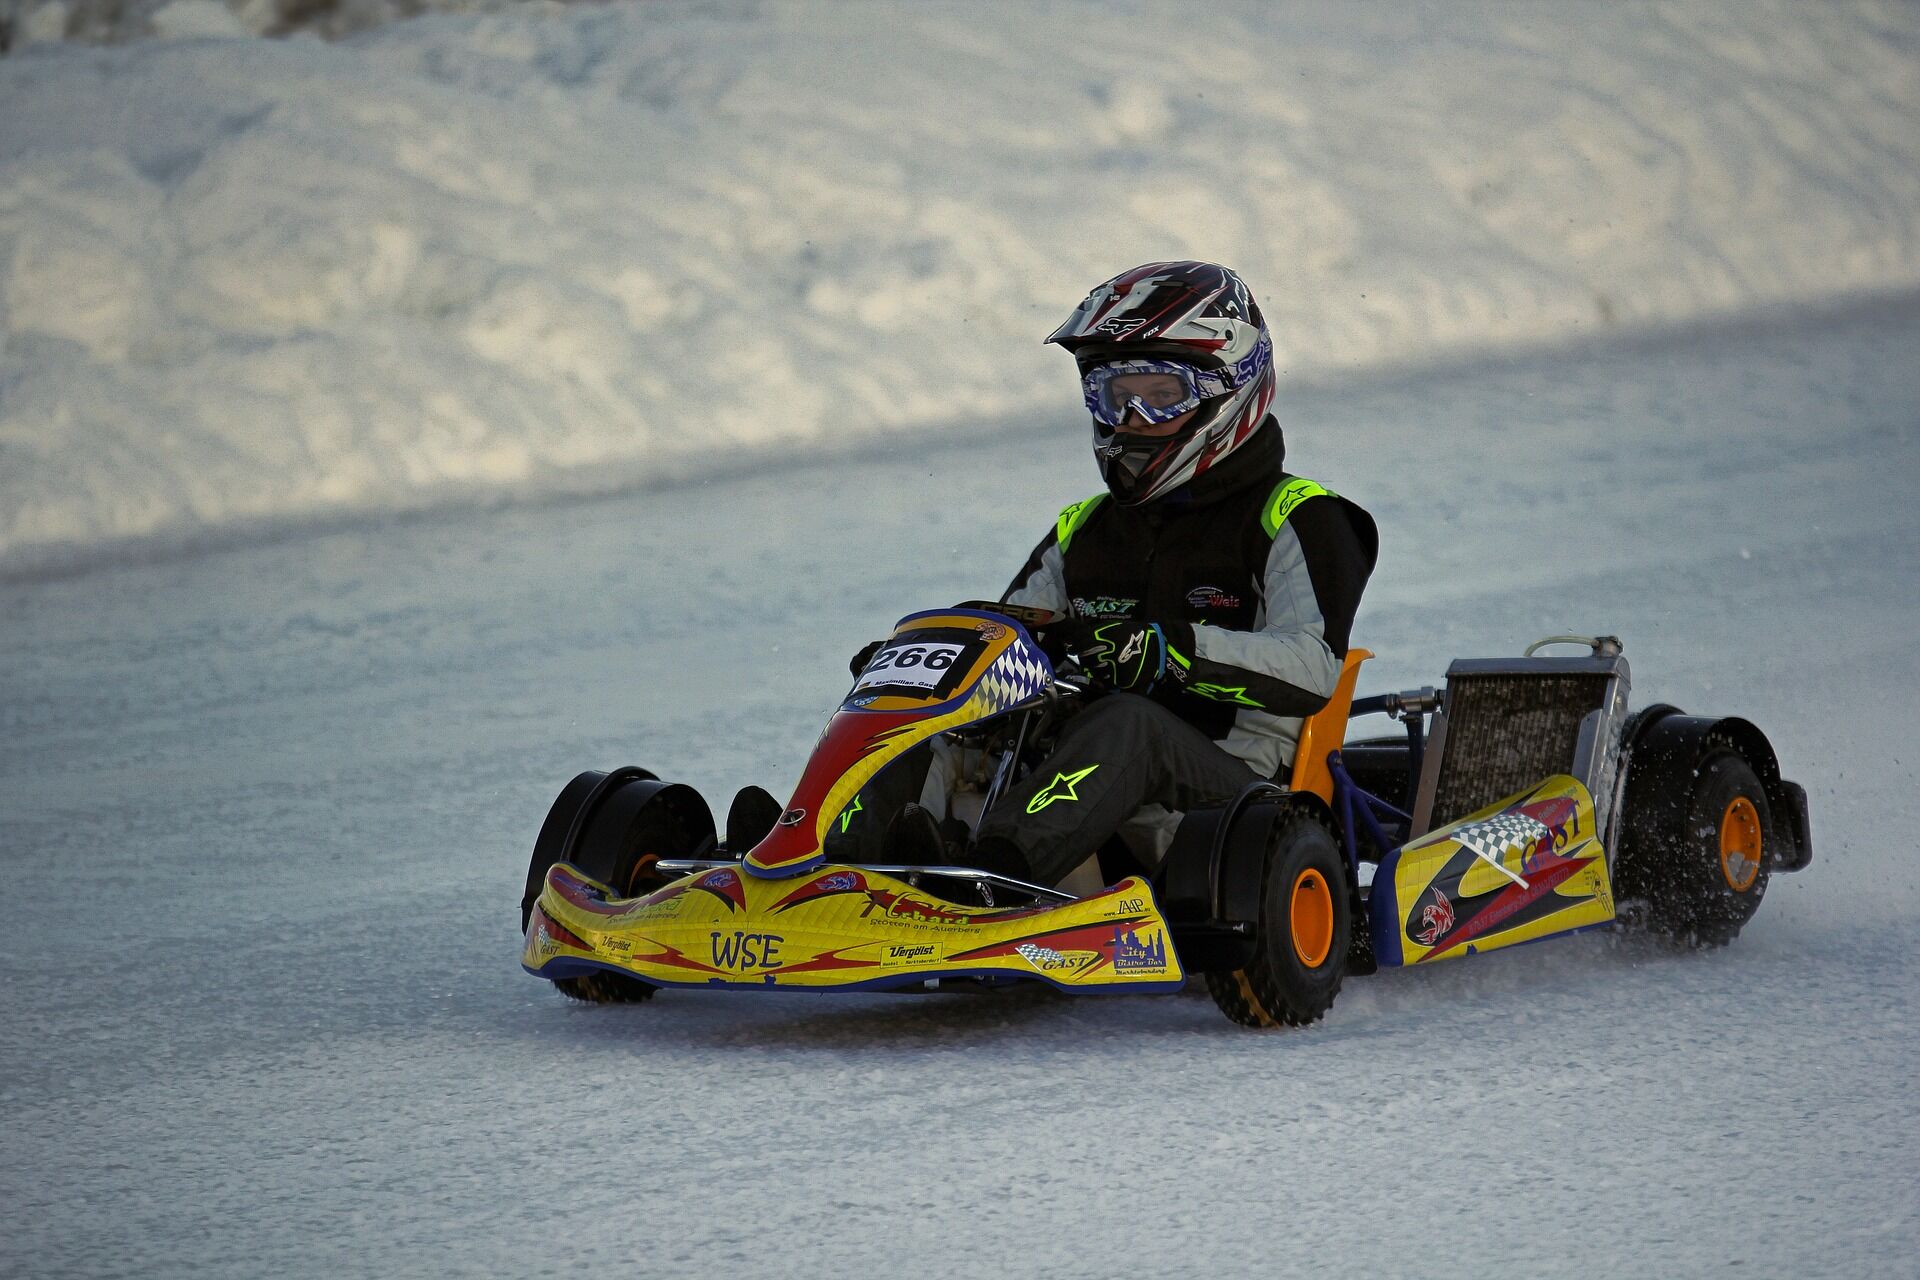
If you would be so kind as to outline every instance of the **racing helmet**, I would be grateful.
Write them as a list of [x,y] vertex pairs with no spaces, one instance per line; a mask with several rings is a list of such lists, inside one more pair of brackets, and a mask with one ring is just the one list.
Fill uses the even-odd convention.
[[[1208,472],[1250,439],[1264,422],[1275,390],[1271,336],[1247,285],[1233,271],[1216,264],[1192,261],[1146,263],[1097,286],[1046,342],[1058,344],[1074,356],[1081,372],[1086,403],[1093,418],[1094,453],[1103,478],[1118,503],[1131,506],[1153,501]],[[1141,430],[1161,425],[1192,412],[1173,434],[1149,434]]]

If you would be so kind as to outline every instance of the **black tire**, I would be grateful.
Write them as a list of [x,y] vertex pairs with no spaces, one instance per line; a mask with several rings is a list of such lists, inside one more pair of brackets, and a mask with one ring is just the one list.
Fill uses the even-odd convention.
[[595,822],[606,798],[630,781],[655,781],[656,775],[632,765],[611,771],[585,771],[570,780],[552,803],[535,840],[520,908],[520,927],[523,935],[529,923],[531,911],[543,888],[547,872],[559,861],[579,863],[576,851],[585,838],[587,828]]
[[[649,805],[630,815],[613,815],[615,822],[596,822],[583,836],[573,862],[586,874],[610,887],[618,898],[639,897],[668,882],[655,865],[661,857],[681,856],[691,852],[691,843],[685,839],[673,814],[662,805]],[[554,985],[563,995],[587,1003],[633,1003],[650,999],[659,988],[631,975],[603,970],[573,978],[557,980]]]
[[[558,861],[567,861],[592,878],[608,886],[618,898],[639,897],[668,882],[656,865],[661,858],[694,856],[713,840],[711,816],[688,788],[661,791],[651,773],[631,768],[607,774],[589,772],[576,777],[557,797],[536,844],[528,875],[528,896],[522,903],[523,932],[547,871]],[[650,999],[659,988],[631,975],[598,970],[585,976],[555,980],[553,985],[566,996],[589,1003],[626,1003]]]
[[1343,981],[1352,940],[1353,918],[1346,863],[1327,821],[1315,811],[1296,806],[1277,819],[1270,842],[1261,896],[1261,914],[1253,958],[1243,970],[1206,974],[1207,991],[1230,1020],[1248,1027],[1303,1026],[1321,1018],[1332,1004]]
[[1730,944],[1758,908],[1766,888],[1775,845],[1772,814],[1762,782],[1750,764],[1733,748],[1716,744],[1696,766],[1691,792],[1677,822],[1670,818],[1664,831],[1651,836],[1644,833],[1624,847],[1617,871],[1619,896],[1640,903],[1640,918],[1648,929],[1687,946],[1707,948]]

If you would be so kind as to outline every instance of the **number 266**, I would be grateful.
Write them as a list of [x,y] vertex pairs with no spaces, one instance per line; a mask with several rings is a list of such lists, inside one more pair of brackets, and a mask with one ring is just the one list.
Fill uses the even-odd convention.
[[888,668],[905,669],[922,666],[929,670],[942,671],[951,667],[956,655],[952,650],[944,649],[929,650],[922,646],[908,646],[900,649],[884,650],[877,654],[868,671],[876,671]]

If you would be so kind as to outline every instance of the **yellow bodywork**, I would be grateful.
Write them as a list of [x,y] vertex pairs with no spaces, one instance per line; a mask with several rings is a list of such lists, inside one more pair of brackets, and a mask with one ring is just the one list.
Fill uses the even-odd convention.
[[917,635],[959,632],[977,638],[977,652],[969,665],[955,673],[954,694],[947,702],[930,706],[926,696],[881,693],[863,697],[860,682],[828,725],[781,821],[744,859],[751,871],[779,876],[795,874],[819,861],[831,825],[875,775],[912,748],[946,730],[962,727],[1026,702],[1042,691],[1052,678],[1043,658],[1014,628],[983,613],[963,611],[914,614],[897,625],[895,639],[910,639]]
[[1375,877],[1373,910],[1376,947],[1384,962],[1393,962],[1397,942],[1400,963],[1413,964],[1508,946],[1611,921],[1616,914],[1605,854],[1596,830],[1593,803],[1584,785],[1572,776],[1558,775],[1409,844]]
[[694,873],[638,899],[616,900],[609,889],[564,863],[552,867],[527,929],[522,961],[529,973],[555,979],[608,968],[662,985],[810,989],[876,989],[920,985],[933,978],[1040,979],[1071,991],[1173,989],[1184,979],[1164,921],[1145,882],[1132,877],[1092,896],[1056,905],[998,909],[955,905],[890,876],[866,869],[830,865],[796,878],[760,878],[731,865]]

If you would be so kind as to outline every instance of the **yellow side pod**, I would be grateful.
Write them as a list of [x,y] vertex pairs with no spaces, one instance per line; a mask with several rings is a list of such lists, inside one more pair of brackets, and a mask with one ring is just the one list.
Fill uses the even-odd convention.
[[1375,876],[1369,905],[1377,956],[1382,964],[1412,964],[1504,947],[1611,921],[1616,913],[1604,851],[1595,831],[1592,799],[1579,779],[1559,774],[1419,839],[1382,863]]

